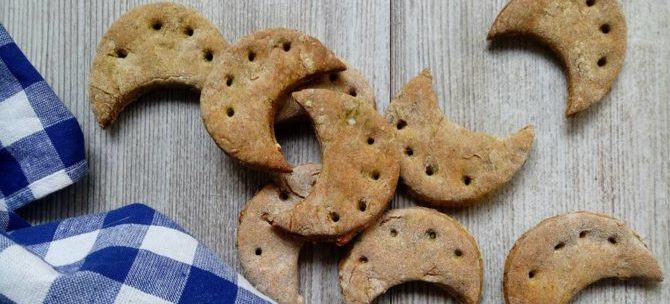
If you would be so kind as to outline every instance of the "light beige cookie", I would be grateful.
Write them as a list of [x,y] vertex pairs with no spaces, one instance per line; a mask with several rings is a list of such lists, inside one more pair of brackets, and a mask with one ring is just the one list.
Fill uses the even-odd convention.
[[[375,96],[373,90],[364,76],[360,71],[348,64],[347,69],[344,71],[325,74],[309,82],[295,91],[311,88],[318,89],[326,89],[346,93],[355,97],[360,97],[368,101],[376,108]],[[292,122],[306,117],[303,109],[293,98],[290,93],[281,98],[286,101],[282,101],[283,106],[277,114],[275,118],[277,123]]]
[[184,86],[200,90],[213,65],[218,61],[221,53],[228,47],[228,43],[216,27],[197,11],[189,7],[172,3],[154,3],[136,7],[118,18],[110,27],[100,41],[91,69],[89,92],[92,109],[100,126],[104,128],[113,122],[126,105],[132,102],[145,92],[160,86]]
[[237,232],[237,247],[241,265],[245,276],[258,290],[280,303],[303,303],[303,298],[299,292],[299,275],[298,260],[303,241],[291,237],[273,228],[265,219],[268,214],[288,209],[301,201],[310,190],[320,170],[320,165],[306,164],[295,168],[292,174],[283,175],[280,179],[284,189],[273,185],[268,185],[256,194],[246,205],[240,216]]
[[449,206],[460,206],[470,204],[479,200],[508,182],[525,162],[528,156],[534,136],[533,126],[527,126],[506,139],[499,139],[487,134],[472,132],[448,120],[439,109],[437,98],[432,86],[432,77],[428,70],[423,70],[421,74],[409,81],[391,103],[386,113],[386,119],[396,130],[396,141],[401,159],[401,179],[408,187],[409,192],[418,198],[432,205]]
[[313,189],[306,198],[292,208],[271,214],[269,218],[273,225],[310,240],[335,240],[341,245],[349,241],[354,234],[363,229],[381,215],[388,205],[396,187],[399,173],[399,156],[395,151],[393,130],[376,111],[367,100],[342,93],[323,89],[309,89],[292,94],[298,103],[303,106],[313,123],[322,151],[322,170]]
[[478,246],[474,238],[460,223],[448,216],[435,210],[421,207],[414,207],[405,209],[393,209],[384,214],[380,220],[364,231],[353,245],[349,253],[341,261],[339,267],[339,280],[345,303],[369,303],[392,287],[410,281],[421,281],[433,283],[445,289],[462,303],[480,303],[483,275],[483,265]]
[[298,31],[289,29],[276,28],[256,32],[240,39],[223,53],[221,61],[210,74],[201,95],[201,109],[204,122],[209,133],[216,143],[225,153],[252,168],[279,172],[291,172],[291,167],[284,157],[274,135],[274,118],[281,105],[281,97],[312,77],[343,70],[347,67],[329,50],[316,39]]
[[559,57],[564,67],[568,83],[568,104],[565,116],[570,117],[599,101],[609,92],[622,67],[626,48],[627,32],[625,19],[620,4],[615,0],[511,0],[500,13],[488,33],[489,40],[504,36],[525,36],[537,39],[551,48]]
[[569,303],[573,296],[590,284],[603,278],[615,277],[621,279],[636,277],[659,281],[663,281],[663,275],[656,259],[653,254],[641,240],[639,236],[620,220],[603,215],[587,212],[579,212],[552,217],[544,220],[527,232],[515,243],[506,260],[504,275],[504,292],[506,304],[538,303],[555,304]]

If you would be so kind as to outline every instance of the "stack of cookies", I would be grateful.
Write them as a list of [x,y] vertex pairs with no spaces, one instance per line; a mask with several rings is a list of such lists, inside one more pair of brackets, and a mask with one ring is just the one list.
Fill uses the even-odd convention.
[[[258,289],[280,303],[302,303],[298,274],[298,256],[304,242],[333,242],[350,248],[339,265],[340,285],[345,303],[369,303],[393,286],[409,281],[427,281],[444,288],[463,303],[479,303],[484,270],[480,251],[474,237],[458,221],[434,209],[421,207],[387,210],[400,179],[410,195],[428,206],[466,207],[480,201],[506,184],[525,163],[533,143],[534,129],[530,125],[505,138],[470,131],[448,120],[439,108],[430,72],[425,69],[398,92],[383,117],[377,112],[374,94],[365,77],[315,38],[293,29],[277,28],[258,31],[229,44],[215,26],[194,9],[168,2],[139,6],[120,17],[103,36],[92,67],[90,89],[91,104],[99,124],[104,128],[115,120],[124,107],[149,90],[163,86],[184,86],[199,91],[203,123],[216,144],[228,155],[251,168],[270,173],[276,181],[260,190],[241,211],[237,235],[238,254],[246,276]],[[505,267],[504,290],[507,303],[564,303],[585,286],[603,277],[663,279],[656,259],[636,234],[618,220],[586,211],[548,218],[519,239],[509,254]],[[492,38],[513,33],[538,36],[559,53],[566,67],[570,88],[568,116],[585,109],[606,94],[620,69],[625,47],[625,23],[618,5],[615,1],[514,0],[501,13],[488,36]],[[274,123],[297,122],[309,117],[321,147],[322,164],[291,165],[286,160],[274,135]],[[583,14],[607,25],[594,34]]]

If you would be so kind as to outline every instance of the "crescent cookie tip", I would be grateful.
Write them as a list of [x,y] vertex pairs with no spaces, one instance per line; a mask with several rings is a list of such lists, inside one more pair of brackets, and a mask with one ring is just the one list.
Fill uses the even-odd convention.
[[283,155],[280,151],[276,157],[275,156],[275,161],[268,166],[268,167],[270,171],[274,171],[280,173],[292,173],[293,171],[293,167],[284,159]]
[[512,0],[507,3],[496,17],[487,34],[487,40],[491,41],[509,31],[511,27],[509,20],[513,20],[517,18],[512,18],[509,15],[510,10],[508,10],[516,0]]
[[589,102],[585,102],[584,103],[583,98],[577,98],[573,96],[570,96],[569,99],[568,106],[565,113],[566,118],[573,118],[579,113],[585,110],[591,106],[593,104],[598,102],[598,100],[596,100]]
[[532,146],[534,140],[535,134],[535,129],[533,125],[527,125],[515,133],[510,136],[509,138],[516,146],[521,147],[523,151],[529,152]]
[[430,68],[424,68],[420,73],[421,76],[432,80],[432,73]]

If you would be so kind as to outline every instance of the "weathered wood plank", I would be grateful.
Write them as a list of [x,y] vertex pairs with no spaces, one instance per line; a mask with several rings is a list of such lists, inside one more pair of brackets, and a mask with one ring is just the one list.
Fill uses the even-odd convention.
[[[478,240],[485,263],[484,303],[502,303],[502,273],[506,254],[520,235],[547,216],[579,210],[589,210],[611,214],[627,221],[643,238],[663,263],[663,269],[670,270],[670,257],[668,183],[669,114],[670,78],[668,74],[670,40],[662,29],[668,28],[668,2],[650,1],[644,5],[623,1],[629,28],[629,47],[624,69],[610,95],[592,109],[569,121],[563,117],[567,96],[566,82],[559,63],[550,52],[537,44],[515,40],[490,45],[485,39],[490,25],[507,0],[485,1],[434,1],[394,1],[392,8],[392,53],[391,57],[392,91],[397,92],[405,82],[424,68],[431,68],[443,111],[454,121],[474,130],[505,136],[527,124],[536,125],[536,139],[530,159],[509,185],[496,195],[473,208],[446,211],[464,223]],[[655,287],[644,288],[637,284],[608,281],[591,287],[576,297],[575,303],[669,303],[670,293],[667,282]],[[412,286],[389,296],[395,303],[421,303],[441,301],[444,295],[419,292]],[[416,202],[400,194],[394,206],[413,206]]]
[[[629,48],[624,69],[611,94],[603,102],[571,121],[563,118],[566,96],[566,84],[560,66],[550,53],[536,44],[516,40],[490,45],[484,40],[489,26],[506,0],[486,1],[312,1],[185,1],[209,16],[231,42],[252,31],[271,26],[285,26],[300,29],[314,35],[364,72],[375,88],[381,112],[387,107],[390,97],[423,68],[431,68],[443,110],[453,120],[469,128],[504,136],[530,123],[536,125],[537,138],[528,163],[502,192],[473,208],[444,210],[464,223],[477,238],[483,254],[486,271],[483,303],[501,303],[502,269],[506,253],[521,234],[546,216],[582,209],[609,213],[628,221],[660,258],[666,271],[670,268],[670,203],[668,198],[670,161],[670,74],[670,39],[663,30],[670,28],[670,4],[662,0],[623,4],[629,27]],[[116,208],[134,201],[144,202],[172,217],[217,252],[226,261],[239,269],[233,240],[238,214],[245,202],[269,180],[265,175],[245,169],[225,156],[210,139],[201,122],[197,93],[170,90],[149,94],[128,108],[108,131],[98,128],[90,111],[87,93],[88,73],[96,45],[107,27],[124,11],[145,1],[1,0],[0,20],[79,120],[85,134],[92,174],[81,182],[22,210],[21,214],[35,223]],[[301,258],[302,286],[307,303],[336,303],[340,301],[336,263],[343,250],[327,244],[306,247]],[[670,296],[669,282],[647,288],[633,283],[608,282],[597,284],[578,296],[577,303],[669,303]],[[291,163],[319,162],[319,148],[307,126],[296,126],[279,130],[279,138]],[[449,296],[428,284],[406,284],[381,297],[380,303],[441,303]],[[392,206],[403,207],[418,204],[400,188]]]

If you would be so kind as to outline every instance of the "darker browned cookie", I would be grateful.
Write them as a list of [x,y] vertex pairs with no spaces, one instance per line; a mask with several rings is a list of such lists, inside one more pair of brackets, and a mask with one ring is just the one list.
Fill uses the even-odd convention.
[[568,105],[565,116],[570,117],[599,101],[609,92],[622,67],[626,48],[627,32],[625,19],[618,1],[614,0],[511,0],[500,13],[491,28],[487,38],[491,40],[503,36],[526,36],[539,39],[557,53],[564,66],[568,82]]
[[240,216],[237,232],[237,243],[238,255],[246,278],[260,291],[280,303],[303,303],[303,298],[300,294],[299,283],[298,263],[299,253],[303,245],[303,241],[291,237],[273,228],[265,219],[268,214],[289,209],[299,202],[311,191],[312,185],[320,171],[320,165],[308,164],[294,168],[293,173],[284,175],[279,178],[281,187],[269,184],[256,194],[246,205]]
[[111,25],[100,41],[91,69],[91,75],[89,91],[92,109],[100,126],[105,127],[113,122],[126,105],[132,102],[145,92],[160,86],[186,86],[197,90],[201,89],[212,67],[228,44],[219,31],[200,13],[189,7],[172,3],[155,3],[136,7],[123,15]]
[[334,240],[341,244],[348,242],[353,235],[363,229],[381,215],[388,205],[396,187],[399,173],[399,156],[395,150],[393,130],[376,111],[367,100],[347,94],[323,89],[309,89],[292,94],[298,103],[303,106],[313,123],[322,151],[322,170],[313,189],[306,198],[292,208],[271,214],[268,219],[277,227],[310,240]]
[[341,71],[347,67],[336,56],[316,39],[296,30],[277,28],[256,32],[239,40],[222,54],[221,62],[215,67],[208,78],[201,94],[201,107],[203,119],[208,132],[220,148],[230,156],[252,168],[279,172],[291,172],[291,167],[284,157],[274,135],[274,118],[281,105],[281,97],[305,81],[323,74]]
[[401,156],[401,179],[407,186],[411,194],[432,205],[445,206],[462,206],[476,202],[508,182],[526,161],[534,138],[533,126],[527,126],[506,139],[499,139],[488,134],[472,132],[448,120],[439,109],[437,98],[432,86],[432,75],[425,69],[421,74],[409,81],[391,103],[386,113],[386,119],[396,130],[396,140],[398,152]]
[[587,212],[579,212],[552,217],[544,220],[523,235],[515,244],[506,259],[504,275],[504,291],[506,304],[552,303],[559,304],[569,303],[573,296],[590,284],[603,278],[615,277],[621,279],[636,277],[659,281],[663,281],[663,275],[656,259],[653,254],[636,233],[626,226],[624,222],[604,215]]
[[416,207],[412,208],[391,210],[384,214],[381,219],[363,232],[346,257],[339,264],[339,280],[345,303],[369,303],[393,286],[410,281],[423,281],[435,284],[444,288],[463,303],[471,304],[480,302],[483,277],[482,259],[475,239],[462,225],[450,217],[432,209]]

